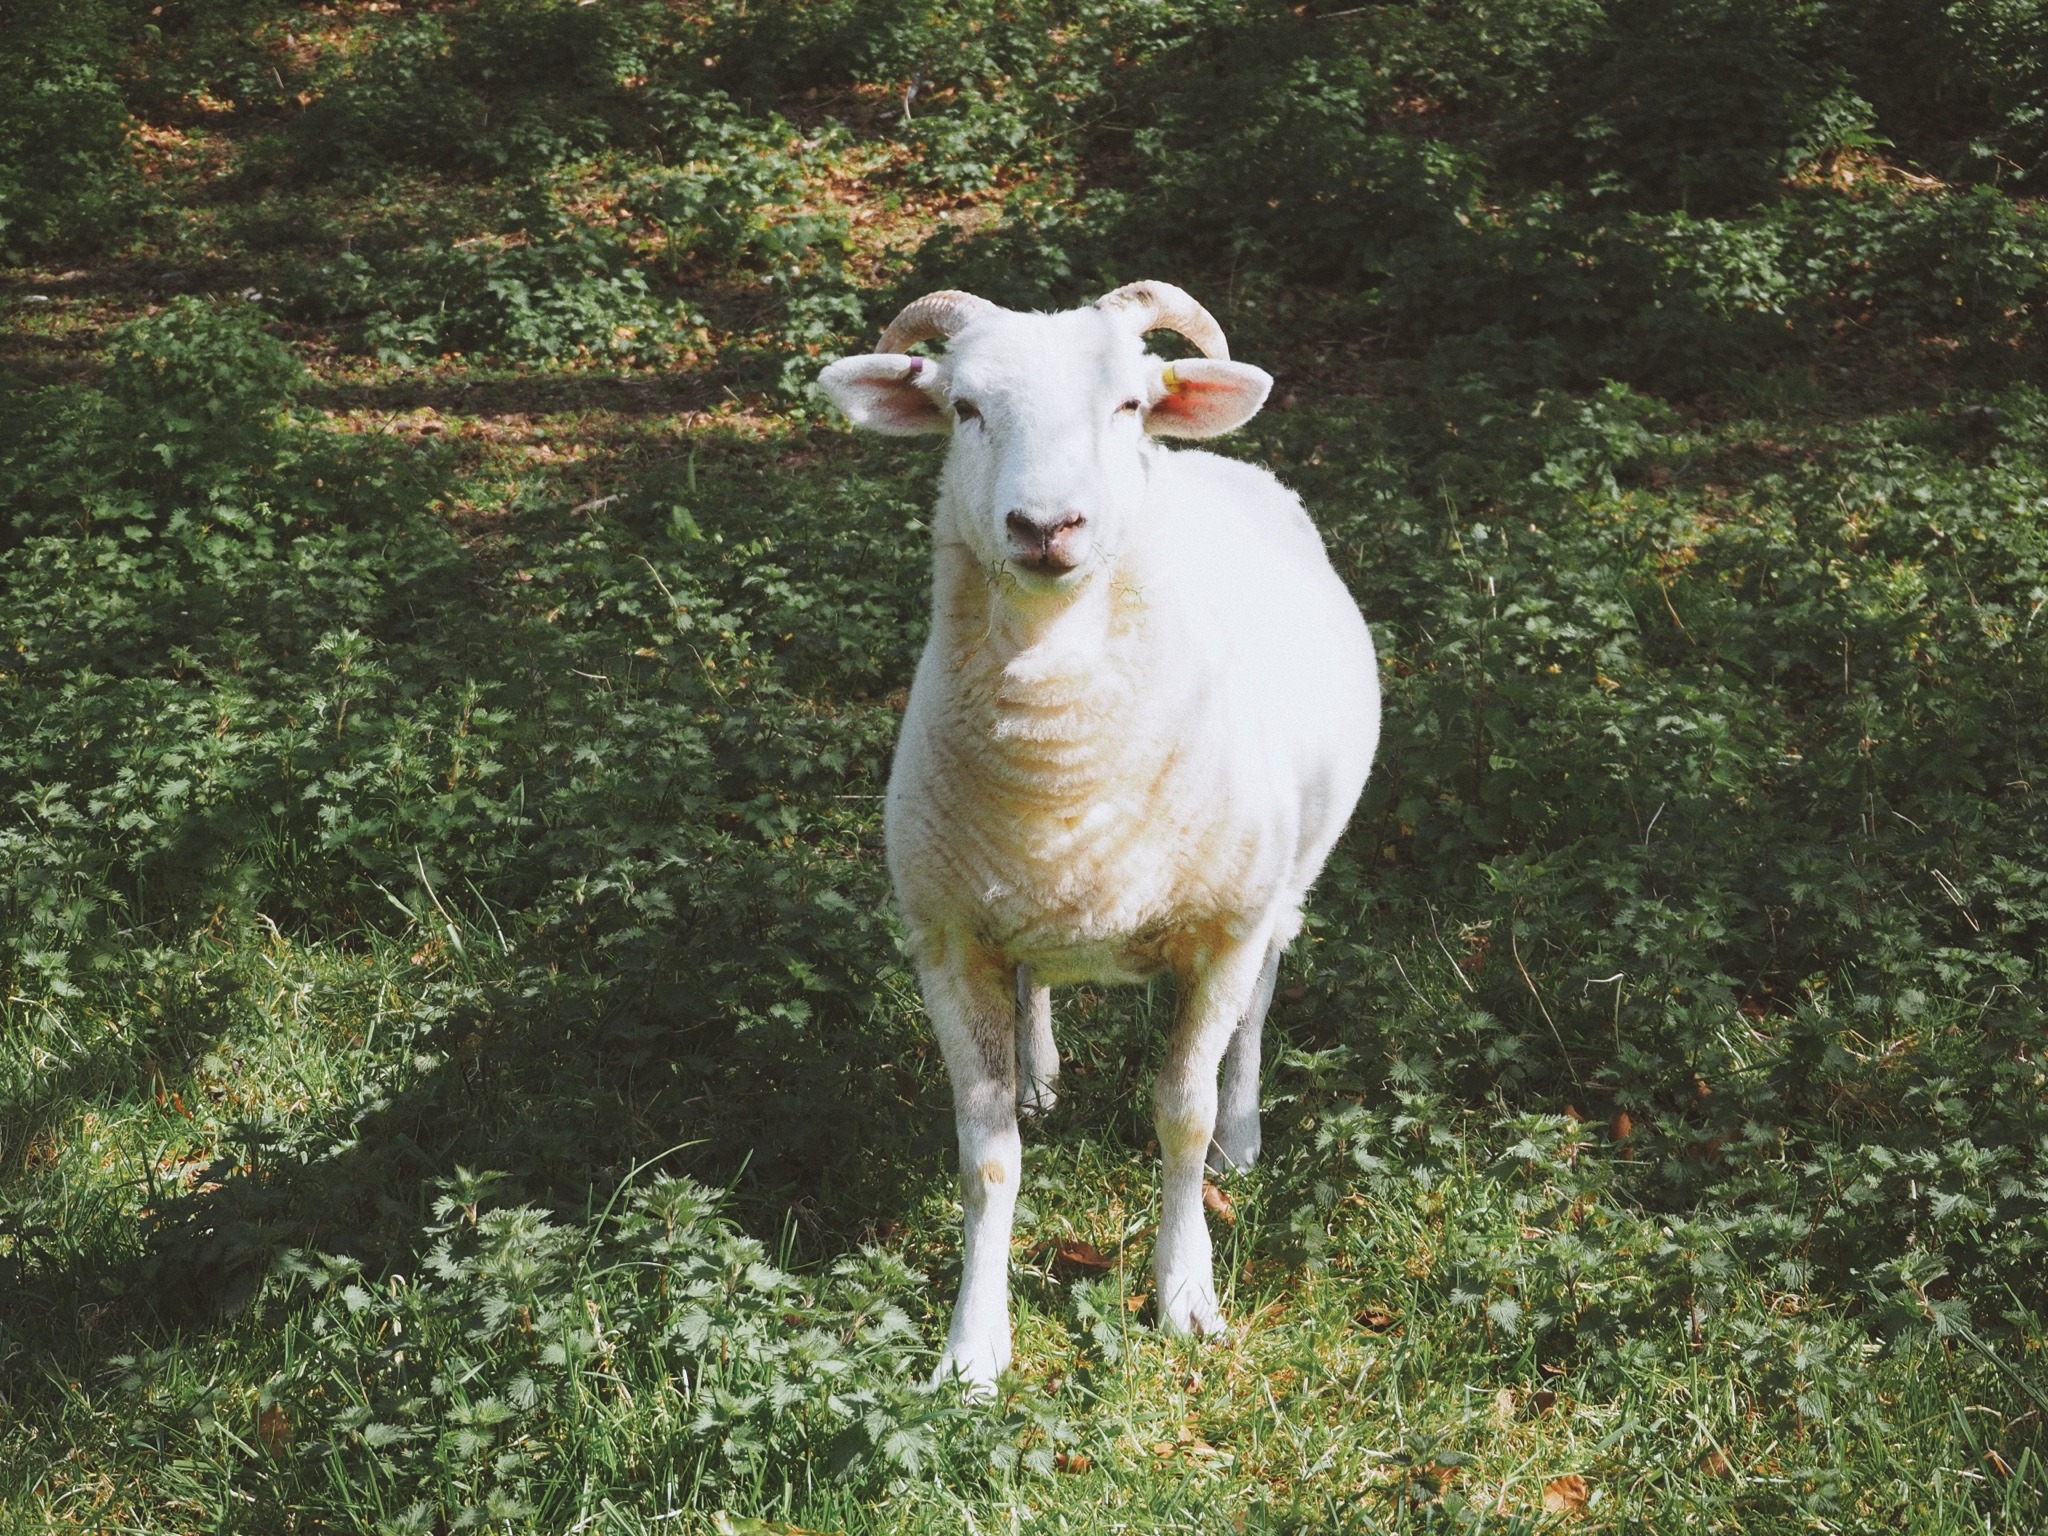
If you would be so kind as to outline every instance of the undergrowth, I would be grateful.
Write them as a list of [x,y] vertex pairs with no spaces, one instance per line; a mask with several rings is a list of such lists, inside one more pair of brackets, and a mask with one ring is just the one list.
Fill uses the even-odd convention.
[[[1529,1],[1474,6],[646,4],[511,0],[429,8],[185,2],[43,9],[1,29],[0,232],[8,259],[0,479],[0,1511],[8,1528],[264,1531],[615,1530],[2034,1531],[2044,1511],[2048,831],[2034,796],[2048,717],[2048,397],[2042,393],[2039,7]],[[1018,1367],[991,1408],[925,1386],[959,1257],[947,1092],[885,896],[878,798],[924,620],[929,453],[856,441],[822,414],[807,381],[911,292],[954,283],[1013,304],[1067,303],[1139,275],[1183,281],[1280,382],[1269,411],[1231,446],[1300,490],[1380,641],[1388,709],[1382,759],[1286,969],[1266,1090],[1269,1160],[1213,1202],[1233,1334],[1207,1346],[1162,1338],[1143,1292],[1155,1180],[1145,1093],[1171,992],[1080,988],[1057,1001],[1067,1098],[1029,1141],[1018,1220]]]

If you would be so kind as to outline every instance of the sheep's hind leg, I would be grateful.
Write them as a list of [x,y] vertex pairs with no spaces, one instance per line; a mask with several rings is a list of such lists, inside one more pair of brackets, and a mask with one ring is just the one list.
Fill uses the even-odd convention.
[[1208,1149],[1206,1164],[1212,1172],[1221,1173],[1247,1168],[1256,1163],[1262,1144],[1259,1104],[1263,1028],[1274,995],[1283,946],[1276,942],[1269,949],[1248,1009],[1233,1034],[1222,1063],[1216,1128]]
[[957,1376],[970,1396],[989,1396],[1012,1358],[1008,1307],[1008,1267],[1014,1209],[1021,1176],[1021,1147],[1016,1116],[1014,1007],[1009,969],[970,953],[921,968],[926,1007],[943,1050],[954,1094],[964,1232],[961,1287],[935,1380],[942,1383]]
[[1266,937],[1223,951],[1200,973],[1181,977],[1182,1005],[1155,1093],[1155,1124],[1162,1155],[1161,1213],[1154,1262],[1160,1320],[1169,1333],[1216,1334],[1226,1327],[1217,1299],[1213,1270],[1213,1252],[1203,1201],[1205,1155],[1217,1127],[1218,1067],[1233,1035],[1248,1014],[1269,946]]
[[1017,1087],[1018,1114],[1031,1117],[1048,1113],[1057,1102],[1058,1056],[1051,1021],[1050,989],[1033,986],[1031,966],[1019,963],[1015,972]]

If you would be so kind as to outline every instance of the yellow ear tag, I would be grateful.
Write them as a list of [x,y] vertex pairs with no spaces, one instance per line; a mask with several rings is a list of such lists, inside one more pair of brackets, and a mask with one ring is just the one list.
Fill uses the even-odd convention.
[[1181,385],[1173,364],[1168,363],[1165,368],[1162,375],[1162,381],[1165,388],[1169,393],[1176,391]]

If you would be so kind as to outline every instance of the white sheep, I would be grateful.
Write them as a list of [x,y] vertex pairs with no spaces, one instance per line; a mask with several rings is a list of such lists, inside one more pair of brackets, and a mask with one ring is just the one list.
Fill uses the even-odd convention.
[[[964,292],[934,293],[908,306],[884,332],[879,351],[826,367],[820,385],[856,425],[891,434],[951,434],[934,520],[933,623],[909,699],[886,801],[887,856],[926,1003],[953,1081],[966,1230],[962,1286],[938,1374],[985,1393],[1011,1361],[1007,1269],[1021,1155],[1016,1115],[1050,1106],[1058,1069],[1047,989],[1067,983],[1137,981],[1172,970],[1179,1009],[1154,1097],[1164,1182],[1155,1258],[1158,1314],[1169,1331],[1222,1331],[1202,1191],[1205,1167],[1243,1167],[1257,1156],[1260,1037],[1281,953],[1299,930],[1304,899],[1362,791],[1376,746],[1380,705],[1372,637],[1299,501],[1266,470],[1198,451],[1167,451],[1152,438],[1227,433],[1259,410],[1273,382],[1263,370],[1230,361],[1221,327],[1181,289],[1150,282],[1126,285],[1087,308],[1051,315],[1012,312]],[[1145,352],[1143,335],[1176,330],[1206,355],[1172,364]],[[944,362],[904,356],[906,346],[946,337]]]

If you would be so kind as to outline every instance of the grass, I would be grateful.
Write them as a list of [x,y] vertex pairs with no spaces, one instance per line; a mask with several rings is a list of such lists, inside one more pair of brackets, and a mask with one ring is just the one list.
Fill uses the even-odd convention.
[[[991,1410],[925,1389],[958,1265],[949,1101],[885,896],[878,797],[923,618],[929,450],[855,440],[789,383],[886,296],[941,211],[991,233],[1004,188],[935,182],[862,91],[778,101],[807,138],[745,195],[851,231],[839,258],[733,227],[701,251],[640,227],[604,247],[604,197],[655,164],[574,158],[544,188],[593,230],[591,265],[546,280],[583,298],[461,321],[496,343],[417,356],[400,332],[464,300],[403,252],[503,231],[500,183],[415,171],[301,184],[257,173],[295,121],[182,106],[151,129],[157,220],[127,251],[0,273],[6,379],[4,978],[0,1018],[0,1529],[118,1531],[2032,1531],[2048,1512],[2040,1258],[2048,1243],[2039,961],[2048,842],[2031,784],[2042,733],[2048,415],[2028,350],[1872,330],[1684,387],[1553,387],[1361,331],[1355,294],[1159,270],[1218,300],[1237,355],[1277,366],[1281,400],[1233,446],[1301,489],[1382,643],[1390,708],[1385,758],[1284,974],[1266,1086],[1268,1162],[1225,1183],[1214,1219],[1232,1333],[1205,1345],[1162,1337],[1146,1304],[1156,1173],[1146,1096],[1171,989],[1076,989],[1055,999],[1067,1097],[1027,1138],[1016,1250],[1017,1369]],[[648,303],[694,316],[668,353],[548,340],[603,307],[608,261],[646,271]],[[302,295],[352,250],[390,262],[356,311],[322,312]]]

